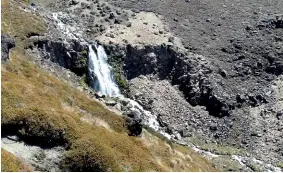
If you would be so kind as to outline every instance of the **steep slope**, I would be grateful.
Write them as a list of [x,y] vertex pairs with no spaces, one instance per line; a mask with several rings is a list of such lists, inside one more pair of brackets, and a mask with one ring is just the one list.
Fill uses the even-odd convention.
[[[148,132],[144,131],[141,138],[128,136],[124,118],[114,113],[93,98],[69,84],[70,81],[64,82],[62,78],[53,76],[51,72],[42,69],[33,62],[33,59],[24,53],[24,49],[30,45],[28,37],[32,35],[43,35],[47,28],[39,16],[32,12],[29,12],[25,5],[20,2],[4,0],[1,4],[2,12],[2,33],[8,34],[14,37],[16,46],[10,53],[10,60],[6,63],[2,63],[1,106],[1,119],[2,137],[6,137],[17,136],[16,142],[23,142],[28,145],[35,145],[43,149],[51,149],[59,146],[65,148],[64,155],[59,166],[62,171],[177,171],[215,171],[216,169],[206,160],[186,147],[182,147],[175,144],[169,144]],[[2,149],[2,168],[7,171],[15,171],[26,170],[17,165],[16,167],[12,164],[16,159]],[[36,170],[36,166],[29,160],[23,160],[31,167]],[[19,153],[15,152],[16,157],[20,157],[28,153]],[[17,148],[13,148],[14,152]]]

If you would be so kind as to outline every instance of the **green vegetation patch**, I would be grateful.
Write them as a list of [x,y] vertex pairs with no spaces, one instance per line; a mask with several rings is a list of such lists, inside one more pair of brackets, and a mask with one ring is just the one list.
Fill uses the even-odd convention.
[[279,167],[283,169],[283,162],[280,162],[276,165]]
[[111,57],[111,54],[109,60],[108,58],[108,63],[110,64],[113,69],[114,78],[116,82],[120,89],[124,94],[127,91],[129,86],[128,85],[123,68],[124,61],[125,57],[123,56],[115,56]]
[[80,60],[81,65],[82,63],[82,67],[87,67],[88,59],[88,51],[86,50],[82,50],[81,52],[82,58]]
[[[216,157],[211,160],[214,165],[219,167],[219,165],[221,170],[226,172],[231,171],[239,171],[244,168],[238,161],[232,159],[231,156],[227,155],[223,155],[223,156]],[[243,171],[247,171],[249,170],[245,170]]]

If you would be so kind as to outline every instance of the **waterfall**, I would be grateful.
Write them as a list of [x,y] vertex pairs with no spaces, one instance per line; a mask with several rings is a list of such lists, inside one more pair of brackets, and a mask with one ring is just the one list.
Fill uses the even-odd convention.
[[[144,115],[144,120],[147,125],[157,131],[159,130],[159,124],[156,119],[156,116],[152,114],[148,111],[144,110],[142,106],[135,101],[128,98],[126,98],[121,94],[120,93],[119,89],[113,78],[113,74],[111,70],[111,66],[108,64],[107,59],[108,59],[103,47],[99,45],[95,47],[96,53],[93,49],[92,45],[89,45],[89,62],[88,67],[90,75],[92,79],[92,87],[101,94],[111,97],[119,97],[119,99],[127,101],[131,106],[130,110],[134,110]],[[170,135],[166,134],[167,133],[159,132],[169,139],[171,138]]]
[[92,78],[93,84],[93,88],[101,94],[106,96],[113,97],[117,97],[121,95],[118,87],[114,80],[110,65],[108,65],[107,58],[108,60],[107,55],[103,47],[99,45],[97,47],[95,44],[96,52],[93,49],[91,45],[89,45],[89,64],[88,68]]
[[65,24],[58,18],[58,14],[59,14],[63,15],[60,13],[52,13],[53,18],[57,24],[57,25],[61,32],[62,32],[69,38],[78,40],[76,39],[78,39],[74,34],[70,32],[70,26]]
[[[103,47],[99,45],[95,45],[95,52],[93,49],[91,45],[89,45],[89,55],[88,69],[90,73],[91,79],[92,77],[92,87],[98,92],[103,95],[111,97],[120,97],[121,95],[118,87],[114,80],[112,71],[111,70],[111,66],[108,65],[107,59],[108,59]],[[53,20],[56,22],[58,29],[64,33],[69,39],[83,40],[82,38],[78,38],[77,35],[72,33],[72,28],[68,25],[64,24],[59,18],[58,16],[64,14],[60,13],[52,13]]]

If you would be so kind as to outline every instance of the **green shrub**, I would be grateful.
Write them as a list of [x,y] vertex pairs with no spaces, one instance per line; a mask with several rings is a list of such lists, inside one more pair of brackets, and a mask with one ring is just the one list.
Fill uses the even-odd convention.
[[82,50],[81,52],[82,56],[87,58],[88,55],[88,51],[86,50]]
[[128,89],[128,85],[126,80],[121,74],[116,72],[116,74],[114,71],[114,76],[115,80],[117,83],[117,84],[121,90],[125,90]]
[[88,57],[88,51],[86,50],[82,50],[81,53],[82,57],[80,61],[83,67],[86,67],[88,62],[87,63]]
[[125,76],[123,68],[124,60],[124,56],[113,57],[112,58],[110,54],[108,61],[108,62],[111,66],[113,69],[114,78],[121,91],[124,93],[126,93],[128,89],[128,85],[127,80]]
[[111,153],[111,149],[107,148],[107,146],[102,144],[102,145],[97,142],[96,140],[92,141],[88,140],[90,139],[83,138],[78,140],[74,143],[69,151],[65,153],[65,157],[63,161],[62,162],[62,168],[66,170],[89,172],[91,171],[94,172],[118,171],[122,171],[120,170],[116,160],[115,153]]
[[281,162],[277,164],[277,166],[283,169],[283,162]]

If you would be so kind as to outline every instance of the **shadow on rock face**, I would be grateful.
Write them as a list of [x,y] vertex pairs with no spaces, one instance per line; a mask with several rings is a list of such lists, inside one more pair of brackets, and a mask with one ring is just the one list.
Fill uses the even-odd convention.
[[14,47],[15,47],[15,43],[13,38],[11,36],[4,34],[2,35],[1,36],[1,53],[2,53],[1,57],[1,61],[4,61],[5,62],[9,60],[9,50]]

